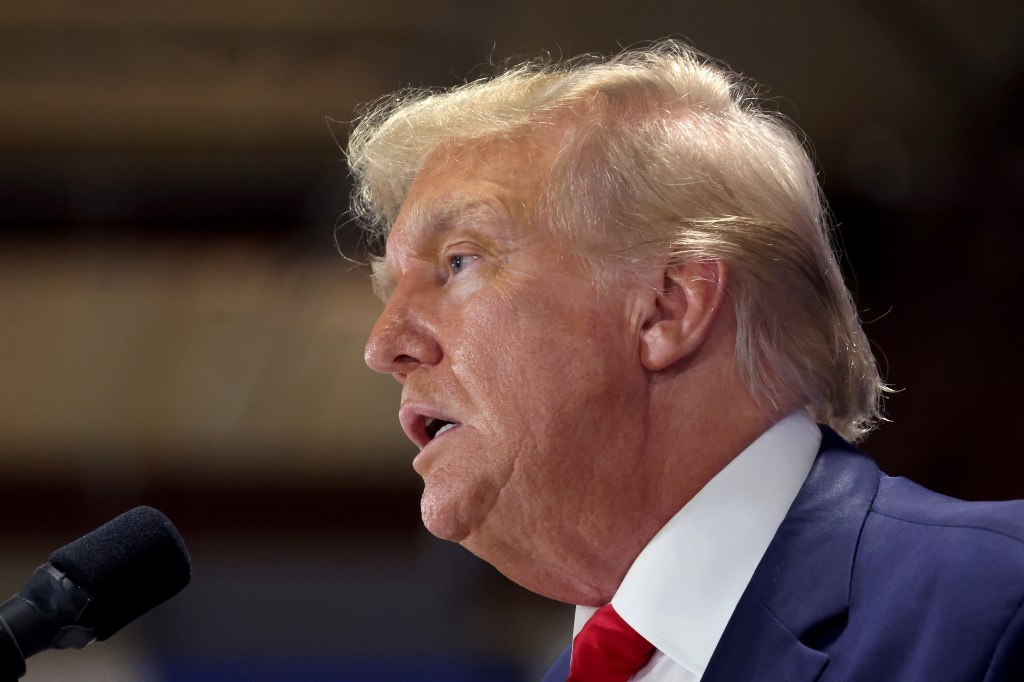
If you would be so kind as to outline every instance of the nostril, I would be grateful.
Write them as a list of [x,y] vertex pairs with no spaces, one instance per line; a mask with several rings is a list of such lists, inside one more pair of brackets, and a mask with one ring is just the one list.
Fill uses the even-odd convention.
[[372,331],[365,350],[366,363],[370,368],[383,373],[407,372],[417,367],[433,365],[440,361],[442,354],[440,347],[430,328],[419,320],[410,319],[407,315],[391,315],[381,317]]

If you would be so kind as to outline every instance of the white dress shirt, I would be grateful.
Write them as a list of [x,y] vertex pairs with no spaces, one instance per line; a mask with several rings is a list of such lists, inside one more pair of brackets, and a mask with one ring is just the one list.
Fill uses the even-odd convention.
[[[695,682],[700,680],[735,608],[762,557],[807,476],[820,447],[821,433],[805,410],[797,410],[773,425],[704,486],[652,539],[635,560],[611,601],[617,613],[657,649],[650,662],[631,679],[637,682]],[[597,609],[578,605],[575,618],[574,637]]]

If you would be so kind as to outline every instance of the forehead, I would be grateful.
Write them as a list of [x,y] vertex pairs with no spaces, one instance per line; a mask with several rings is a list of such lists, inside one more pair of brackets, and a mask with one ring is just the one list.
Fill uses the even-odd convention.
[[402,202],[396,225],[411,206],[423,198],[445,192],[452,193],[460,189],[466,194],[496,195],[512,208],[533,207],[544,190],[561,137],[550,127],[535,126],[506,136],[493,135],[486,137],[462,140],[451,140],[435,147],[426,157]]

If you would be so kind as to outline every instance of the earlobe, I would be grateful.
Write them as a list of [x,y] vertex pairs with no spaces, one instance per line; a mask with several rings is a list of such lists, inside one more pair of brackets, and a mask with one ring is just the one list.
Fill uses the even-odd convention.
[[713,327],[725,299],[727,272],[725,264],[719,261],[704,261],[669,265],[665,268],[663,289],[657,293],[641,331],[640,348],[641,362],[648,371],[661,371],[690,355],[702,345]]

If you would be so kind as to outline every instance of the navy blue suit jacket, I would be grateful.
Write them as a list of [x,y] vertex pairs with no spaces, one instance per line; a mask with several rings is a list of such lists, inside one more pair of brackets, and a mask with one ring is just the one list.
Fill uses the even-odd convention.
[[[825,428],[822,448],[806,481],[762,559],[727,626],[703,677],[704,682],[778,681],[955,682],[1009,680],[1024,681],[1024,502],[966,502],[938,495],[907,480],[883,475],[872,461]],[[568,671],[569,649],[565,650],[541,682],[564,682]]]

